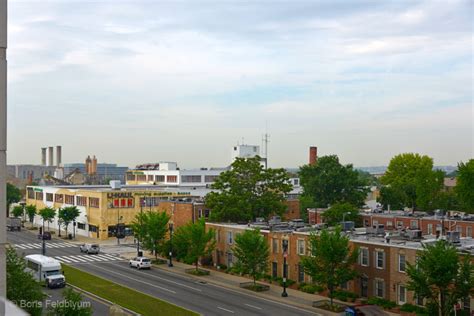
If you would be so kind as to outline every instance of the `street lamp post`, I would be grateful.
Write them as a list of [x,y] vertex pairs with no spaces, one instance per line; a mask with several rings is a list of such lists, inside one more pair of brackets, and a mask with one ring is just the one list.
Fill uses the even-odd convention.
[[60,227],[62,222],[58,217],[58,237],[61,237],[61,227]]
[[145,200],[145,196],[142,201],[141,199],[140,202],[140,232],[137,237],[137,257],[140,257],[140,235],[142,234],[143,230],[142,222],[143,210],[143,205]]
[[118,202],[117,215],[117,220],[116,233],[117,241],[117,245],[120,245],[119,231],[120,217],[120,212],[119,214],[120,208],[120,201],[121,203],[120,199],[118,199],[119,203]]
[[287,297],[288,295],[286,291],[287,270],[287,266],[286,262],[287,258],[288,242],[287,238],[282,241],[283,251],[283,257],[284,261],[283,266],[283,291],[281,295],[283,297]]
[[42,228],[41,232],[42,246],[42,255],[45,256],[46,254],[46,245],[44,237],[44,217],[43,219]]
[[172,259],[173,245],[172,241],[173,233],[173,223],[171,223],[169,224],[170,238],[170,243],[169,258],[169,262],[168,266],[171,267],[173,267]]

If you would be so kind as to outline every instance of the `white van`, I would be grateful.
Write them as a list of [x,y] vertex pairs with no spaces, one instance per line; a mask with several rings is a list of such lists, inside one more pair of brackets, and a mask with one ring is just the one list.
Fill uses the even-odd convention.
[[63,287],[66,285],[65,278],[61,270],[61,265],[59,261],[50,257],[45,256],[36,254],[31,255],[27,255],[25,258],[26,264],[26,270],[31,273],[36,280],[40,282],[44,282],[48,288]]

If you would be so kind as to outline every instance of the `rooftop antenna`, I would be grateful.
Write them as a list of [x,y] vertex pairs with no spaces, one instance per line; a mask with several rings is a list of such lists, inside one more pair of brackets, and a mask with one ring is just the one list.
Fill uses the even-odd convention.
[[265,169],[269,168],[268,167],[268,147],[269,139],[270,135],[267,132],[267,127],[266,125],[266,130],[262,140],[264,144],[265,162]]

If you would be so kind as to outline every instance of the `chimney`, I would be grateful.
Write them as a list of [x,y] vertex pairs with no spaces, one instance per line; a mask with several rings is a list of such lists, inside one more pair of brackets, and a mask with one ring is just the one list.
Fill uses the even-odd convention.
[[62,162],[62,146],[56,146],[56,163],[57,167],[60,167]]
[[53,148],[52,146],[48,148],[48,166],[53,166],[54,164],[54,156],[53,158],[54,150],[54,146]]
[[309,163],[310,165],[314,165],[316,163],[317,159],[317,147],[313,146],[311,146],[309,150]]
[[85,168],[86,174],[91,174],[91,160],[90,156],[87,156],[86,160],[85,161]]
[[41,148],[41,165],[46,166],[47,161],[46,158],[47,152],[47,148]]
[[97,172],[97,159],[95,155],[94,155],[92,159],[91,172],[92,174],[96,174]]

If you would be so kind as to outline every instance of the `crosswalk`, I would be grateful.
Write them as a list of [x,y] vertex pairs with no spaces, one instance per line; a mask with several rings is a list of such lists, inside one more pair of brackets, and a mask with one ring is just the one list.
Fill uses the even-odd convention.
[[[38,243],[18,244],[13,244],[13,247],[20,249],[41,249],[42,247],[42,243],[40,242]],[[79,246],[71,243],[64,242],[54,243],[50,242],[46,242],[46,247],[49,248],[60,248],[73,247],[77,247]]]
[[95,255],[77,255],[59,256],[55,256],[54,258],[59,261],[65,263],[82,263],[103,262],[118,261],[125,260],[117,256],[106,254],[97,254]]

